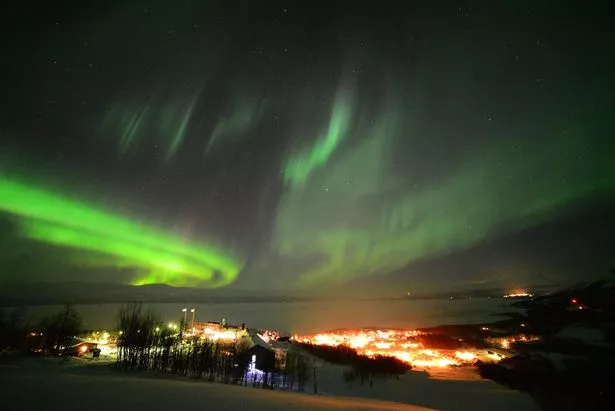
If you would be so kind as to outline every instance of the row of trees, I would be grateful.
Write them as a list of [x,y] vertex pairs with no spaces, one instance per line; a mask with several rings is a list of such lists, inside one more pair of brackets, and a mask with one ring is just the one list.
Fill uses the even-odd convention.
[[[118,328],[116,368],[125,371],[152,371],[205,379],[230,384],[250,384],[257,387],[305,390],[311,380],[316,393],[316,368],[314,359],[318,358],[331,363],[349,366],[343,377],[349,384],[358,379],[362,384],[369,382],[371,387],[376,376],[396,377],[411,369],[409,365],[394,358],[380,356],[372,358],[357,354],[351,347],[330,347],[293,343],[289,349],[276,355],[272,366],[265,370],[253,370],[249,368],[251,353],[248,339],[242,339],[235,342],[216,341],[196,338],[188,339],[182,335],[183,325],[178,329],[166,326],[153,310],[144,310],[139,303],[121,307],[117,319]],[[59,311],[43,319],[35,326],[27,325],[16,310],[8,314],[0,312],[0,349],[6,348],[57,353],[71,344],[82,329],[82,322],[78,313],[69,305]]]
[[344,365],[349,367],[343,374],[344,380],[349,384],[358,379],[362,385],[369,382],[370,387],[372,386],[376,377],[397,378],[412,368],[410,365],[396,358],[381,356],[370,357],[359,354],[353,348],[343,345],[333,347],[303,343],[297,344],[307,352],[330,363]]
[[81,331],[83,326],[81,318],[77,311],[73,309],[70,305],[66,305],[63,309],[52,315],[42,319],[37,329],[42,332],[42,347],[43,351],[60,352],[62,348],[71,345],[75,338]]
[[118,350],[116,367],[121,370],[133,371],[146,370],[205,379],[230,384],[249,384],[260,387],[293,389],[296,385],[300,390],[304,388],[310,368],[305,356],[295,351],[290,351],[282,358],[276,357],[276,362],[273,368],[262,372],[249,370],[250,357],[248,352],[249,344],[246,340],[227,342],[196,338],[192,339],[183,338],[182,334],[164,325],[153,311],[144,311],[140,305],[129,305],[121,308],[118,317],[118,328],[120,332],[118,339]]
[[17,309],[7,312],[0,310],[0,351],[8,349],[14,350],[20,348],[23,344],[23,342],[27,333],[25,325],[19,311]]
[[[186,340],[176,328],[172,329],[164,324],[153,310],[144,310],[140,304],[122,306],[117,317],[118,329],[116,369],[130,371],[148,370],[205,379],[225,383],[252,385],[257,387],[304,390],[309,379],[313,368],[309,357],[300,351],[291,349],[282,356],[276,356],[274,366],[263,372],[249,370],[248,341],[227,342],[197,339]],[[58,354],[65,347],[72,345],[74,338],[82,332],[82,321],[77,311],[69,305],[34,324],[27,323],[22,316],[23,310],[16,309],[9,312],[0,310],[0,354],[10,351],[35,352]]]
[[[64,347],[71,344],[75,336],[81,331],[82,325],[82,320],[78,313],[69,305],[67,305],[57,312],[49,316],[42,319],[37,324],[29,324],[23,319],[22,311],[15,309],[7,313],[0,310],[0,350],[8,350],[29,351],[34,349],[45,352],[58,353]],[[32,331],[37,331],[32,335]]]
[[[295,385],[299,391],[304,391],[309,380],[311,372],[314,366],[313,361],[307,356],[297,349],[289,349],[285,354],[282,365],[278,360],[276,367],[280,371],[279,374],[280,378],[278,380],[280,388],[291,390],[295,389]],[[313,381],[314,386],[317,384]]]

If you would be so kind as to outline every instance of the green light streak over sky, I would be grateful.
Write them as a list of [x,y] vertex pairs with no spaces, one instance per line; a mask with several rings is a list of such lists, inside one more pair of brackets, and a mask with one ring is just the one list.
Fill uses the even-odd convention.
[[165,157],[166,161],[170,160],[176,153],[183,140],[185,136],[186,130],[192,116],[193,111],[195,103],[194,100],[189,106],[182,118],[181,122],[179,126],[175,132],[168,149]]
[[304,183],[313,171],[324,166],[338,147],[348,134],[353,114],[352,100],[343,93],[339,93],[334,102],[329,124],[327,131],[321,137],[317,138],[312,146],[290,157],[282,171],[285,182],[296,185]]
[[91,251],[107,256],[107,260],[96,259],[96,263],[114,267],[131,268],[140,273],[131,282],[135,285],[163,283],[175,286],[196,286],[213,288],[225,286],[234,282],[243,264],[215,247],[194,245],[141,224],[114,215],[61,195],[4,177],[0,181],[0,210],[18,216],[21,233],[28,238],[46,243],[78,250]]
[[220,145],[224,142],[234,142],[252,128],[260,120],[264,113],[266,108],[266,101],[262,101],[258,103],[243,101],[234,107],[232,113],[228,116],[222,116],[217,122],[214,127],[206,147],[206,153],[211,152],[216,146]]
[[190,92],[189,100],[180,94],[168,99],[161,97],[151,97],[147,100],[138,100],[134,101],[124,100],[118,101],[111,105],[100,124],[99,134],[106,139],[117,140],[118,154],[125,155],[132,151],[138,151],[141,143],[148,143],[153,146],[163,148],[164,152],[163,158],[166,163],[176,156],[184,141],[203,88],[203,83],[194,91]]
[[587,137],[597,132],[585,125],[570,126],[566,134],[541,136],[538,140],[517,139],[513,145],[496,143],[470,155],[452,172],[426,184],[417,184],[412,175],[391,167],[395,144],[412,138],[410,122],[390,109],[384,111],[376,125],[359,136],[359,143],[351,150],[344,150],[318,172],[309,177],[310,165],[323,164],[309,161],[304,157],[289,160],[289,164],[297,164],[293,181],[303,181],[302,185],[288,187],[279,205],[272,249],[278,255],[297,261],[311,260],[312,264],[300,274],[298,283],[305,286],[329,283],[343,283],[360,277],[390,273],[422,259],[437,257],[469,248],[483,242],[555,219],[567,212],[568,208],[596,195],[612,199],[615,195],[615,170],[610,149],[593,145]]

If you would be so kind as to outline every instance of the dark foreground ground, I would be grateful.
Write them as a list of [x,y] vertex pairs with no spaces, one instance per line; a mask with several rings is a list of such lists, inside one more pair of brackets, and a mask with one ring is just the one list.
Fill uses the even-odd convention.
[[135,411],[139,410],[156,411],[205,409],[210,410],[274,411],[291,410],[295,411],[314,410],[366,410],[419,411],[428,409],[408,405],[372,400],[280,392],[182,379],[157,378],[118,373],[106,365],[86,365],[73,363],[71,359],[64,363],[55,359],[28,359],[6,364],[0,364],[0,375],[1,409],[15,411],[27,410],[66,411],[76,410],[107,411]]

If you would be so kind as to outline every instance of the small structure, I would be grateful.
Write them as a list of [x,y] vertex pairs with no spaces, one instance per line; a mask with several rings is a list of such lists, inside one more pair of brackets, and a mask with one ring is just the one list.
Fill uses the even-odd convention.
[[496,348],[489,348],[483,353],[478,356],[478,359],[483,362],[497,362],[503,359],[505,359],[513,356],[513,353],[502,349]]
[[61,352],[61,356],[72,356],[79,357],[84,355],[88,353],[96,352],[100,353],[100,349],[99,351],[96,343],[86,342],[78,342],[65,348]]
[[269,372],[275,370],[276,360],[276,351],[254,331],[248,333],[246,338],[249,345],[244,354],[244,365],[246,365],[249,371],[259,370],[265,372]]

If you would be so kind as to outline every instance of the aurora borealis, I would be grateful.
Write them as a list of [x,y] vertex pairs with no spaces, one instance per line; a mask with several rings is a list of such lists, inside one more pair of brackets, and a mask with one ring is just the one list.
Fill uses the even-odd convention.
[[583,276],[602,275],[612,266],[615,199],[615,83],[608,1],[579,7],[573,2],[502,2],[433,4],[429,2],[367,4],[335,3],[324,13],[306,4],[229,6],[224,2],[182,2],[174,4],[111,1],[104,4],[51,5],[39,10],[15,7],[9,19],[13,40],[3,39],[8,62],[1,76],[9,107],[0,114],[0,258],[4,268],[0,282],[81,281],[246,289],[317,290],[335,286],[382,288],[394,294],[399,290],[571,282]]
[[15,181],[5,176],[0,185],[0,210],[20,217],[19,223],[21,234],[28,238],[62,247],[96,252],[105,255],[104,264],[110,266],[116,265],[134,268],[141,273],[131,281],[134,285],[142,284],[163,283],[173,285],[197,285],[209,287],[220,287],[232,283],[241,267],[239,263],[221,251],[211,247],[191,245],[145,226],[126,220],[71,199]]

